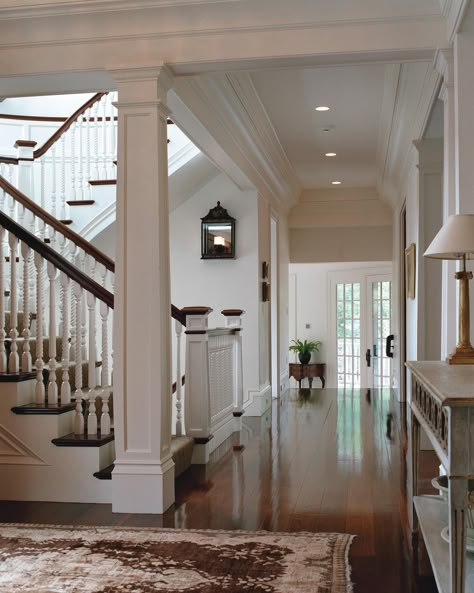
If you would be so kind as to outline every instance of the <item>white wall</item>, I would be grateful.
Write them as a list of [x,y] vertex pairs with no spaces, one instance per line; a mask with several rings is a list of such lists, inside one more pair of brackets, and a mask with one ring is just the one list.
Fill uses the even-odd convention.
[[[246,310],[243,321],[244,398],[248,398],[248,390],[258,391],[260,386],[259,367],[259,313],[258,208],[258,196],[255,191],[240,192],[222,173],[170,214],[171,290],[172,302],[179,308],[186,306],[209,306],[214,310],[209,319],[210,327],[223,326],[223,319],[219,312],[223,309],[238,308]],[[200,219],[208,213],[209,209],[216,206],[217,199],[236,220],[236,258],[232,260],[201,260],[201,250]]]

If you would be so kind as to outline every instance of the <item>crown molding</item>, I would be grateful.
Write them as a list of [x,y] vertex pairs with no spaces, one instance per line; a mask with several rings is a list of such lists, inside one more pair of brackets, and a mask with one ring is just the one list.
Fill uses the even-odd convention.
[[[212,138],[215,145],[219,145],[227,156],[238,168],[246,180],[274,205],[287,209],[296,202],[301,190],[299,183],[256,91],[249,73],[215,75],[181,78],[176,79],[175,91]],[[190,135],[191,139],[219,166],[213,157],[212,146],[210,153],[203,147],[201,139]],[[173,108],[174,117],[180,126],[189,134],[186,127]],[[229,171],[223,169],[232,178],[233,171]],[[248,183],[246,187],[238,186],[242,189],[249,189]]]
[[239,2],[242,0],[97,0],[93,1],[89,0],[25,0],[16,3],[16,7],[12,7],[12,0],[0,0],[0,19],[6,18],[10,19],[33,18],[48,16],[72,15],[86,13],[128,11],[137,9],[186,7],[198,5],[207,5],[226,4]]
[[446,0],[443,12],[443,16],[446,18],[447,32],[447,36],[449,44],[453,44],[456,35],[460,29],[470,3],[470,0]]

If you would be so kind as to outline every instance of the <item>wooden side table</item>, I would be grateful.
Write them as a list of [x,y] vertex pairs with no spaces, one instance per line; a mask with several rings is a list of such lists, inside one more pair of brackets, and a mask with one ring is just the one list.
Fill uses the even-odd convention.
[[297,380],[299,384],[299,388],[301,388],[301,380],[308,377],[309,387],[312,388],[313,378],[317,377],[321,379],[322,387],[323,389],[325,386],[325,375],[326,363],[307,364],[291,363],[289,365],[289,377],[293,377]]

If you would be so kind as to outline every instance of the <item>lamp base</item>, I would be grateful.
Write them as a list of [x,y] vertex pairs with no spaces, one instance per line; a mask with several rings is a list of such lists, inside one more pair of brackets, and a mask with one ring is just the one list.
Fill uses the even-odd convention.
[[470,347],[457,347],[456,350],[447,357],[446,362],[449,364],[474,364],[474,348]]

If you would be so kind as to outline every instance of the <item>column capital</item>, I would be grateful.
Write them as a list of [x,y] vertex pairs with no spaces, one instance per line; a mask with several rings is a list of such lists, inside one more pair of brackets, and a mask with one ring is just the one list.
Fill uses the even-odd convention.
[[119,65],[109,70],[111,75],[117,83],[117,87],[119,94],[119,104],[134,103],[139,103],[151,101],[165,101],[168,92],[173,86],[174,76],[170,68],[164,64],[147,66],[143,65]]

